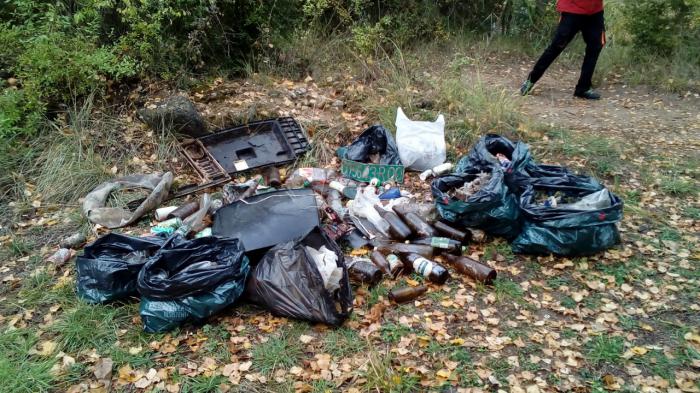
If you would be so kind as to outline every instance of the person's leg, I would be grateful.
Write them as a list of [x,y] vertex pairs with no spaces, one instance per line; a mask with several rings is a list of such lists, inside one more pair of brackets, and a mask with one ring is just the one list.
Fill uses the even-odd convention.
[[581,28],[582,36],[586,44],[586,49],[579,80],[575,89],[575,95],[580,96],[591,89],[592,85],[592,78],[599,55],[605,43],[604,13],[602,12],[587,17]]
[[539,80],[547,69],[566,47],[578,32],[580,28],[579,20],[582,16],[568,13],[562,13],[560,21],[553,39],[549,46],[545,50],[539,59],[535,64],[528,78],[529,81],[534,84]]

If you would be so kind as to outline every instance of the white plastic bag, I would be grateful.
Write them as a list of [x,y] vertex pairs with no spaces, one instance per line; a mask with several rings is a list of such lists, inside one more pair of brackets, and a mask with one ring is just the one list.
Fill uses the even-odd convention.
[[396,139],[400,157],[403,164],[406,168],[418,171],[425,171],[443,163],[446,159],[446,147],[444,133],[445,121],[444,117],[441,113],[434,122],[422,121],[413,121],[408,119],[400,107],[397,110],[396,123]]

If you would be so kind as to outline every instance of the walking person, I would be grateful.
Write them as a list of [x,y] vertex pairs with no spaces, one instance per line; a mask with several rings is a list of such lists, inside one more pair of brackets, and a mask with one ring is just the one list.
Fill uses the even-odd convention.
[[551,44],[545,50],[534,66],[527,79],[520,88],[520,93],[524,96],[531,92],[535,84],[542,76],[547,69],[577,34],[580,30],[586,46],[585,54],[581,70],[580,77],[574,91],[574,96],[580,98],[594,100],[600,99],[600,95],[592,89],[592,78],[599,55],[605,43],[604,9],[603,0],[557,0],[557,11],[561,14],[559,24]]

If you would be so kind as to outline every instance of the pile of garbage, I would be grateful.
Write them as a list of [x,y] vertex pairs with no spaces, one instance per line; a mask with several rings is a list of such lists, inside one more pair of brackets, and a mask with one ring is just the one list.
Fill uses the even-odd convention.
[[[146,332],[163,332],[187,322],[200,322],[230,306],[244,301],[259,305],[275,315],[338,326],[352,314],[353,285],[375,286],[382,280],[412,274],[423,276],[426,285],[390,288],[389,300],[399,303],[419,298],[432,286],[444,285],[452,274],[460,274],[489,285],[497,277],[494,268],[463,255],[469,242],[483,242],[487,235],[510,238],[515,252],[572,255],[599,251],[620,241],[615,224],[621,219],[622,201],[592,178],[572,174],[568,169],[535,164],[526,146],[492,134],[482,138],[469,155],[455,166],[445,162],[444,119],[441,115],[435,122],[411,122],[399,108],[397,115],[397,141],[381,124],[366,129],[356,140],[335,152],[343,160],[340,170],[301,167],[283,177],[273,152],[248,148],[227,153],[221,146],[233,146],[224,138],[235,137],[238,144],[244,138],[231,130],[186,143],[194,168],[205,168],[216,176],[219,170],[229,171],[217,197],[204,193],[199,200],[177,206],[166,203],[174,197],[182,196],[182,191],[170,192],[173,174],[128,176],[100,185],[86,197],[83,211],[90,221],[111,229],[131,225],[153,211],[151,232],[141,237],[110,233],[89,244],[77,259],[77,294],[90,303],[105,303],[140,297],[141,321]],[[145,188],[151,195],[133,203],[135,210],[106,207],[107,196],[120,188]],[[406,169],[420,171],[420,181],[430,181],[434,203],[423,203],[402,186]],[[250,170],[251,164],[261,172],[243,183],[230,181],[232,174]],[[186,188],[191,194],[220,181],[220,177],[204,177],[207,184]],[[294,132],[295,141],[306,140],[286,117],[283,125]],[[275,124],[256,124],[267,135],[275,135]],[[238,163],[219,162],[224,156],[233,158]],[[301,155],[305,146],[297,146],[292,155]],[[249,159],[267,156],[271,161]],[[261,150],[266,145],[250,144]]]

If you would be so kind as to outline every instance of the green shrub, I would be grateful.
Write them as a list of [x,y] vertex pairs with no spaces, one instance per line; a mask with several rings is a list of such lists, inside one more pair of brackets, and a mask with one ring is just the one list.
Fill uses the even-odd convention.
[[645,53],[654,53],[667,56],[673,53],[680,48],[686,49],[695,48],[695,60],[700,52],[697,48],[698,39],[700,39],[700,0],[639,0],[624,2],[622,8],[626,28],[631,38],[631,44]]

